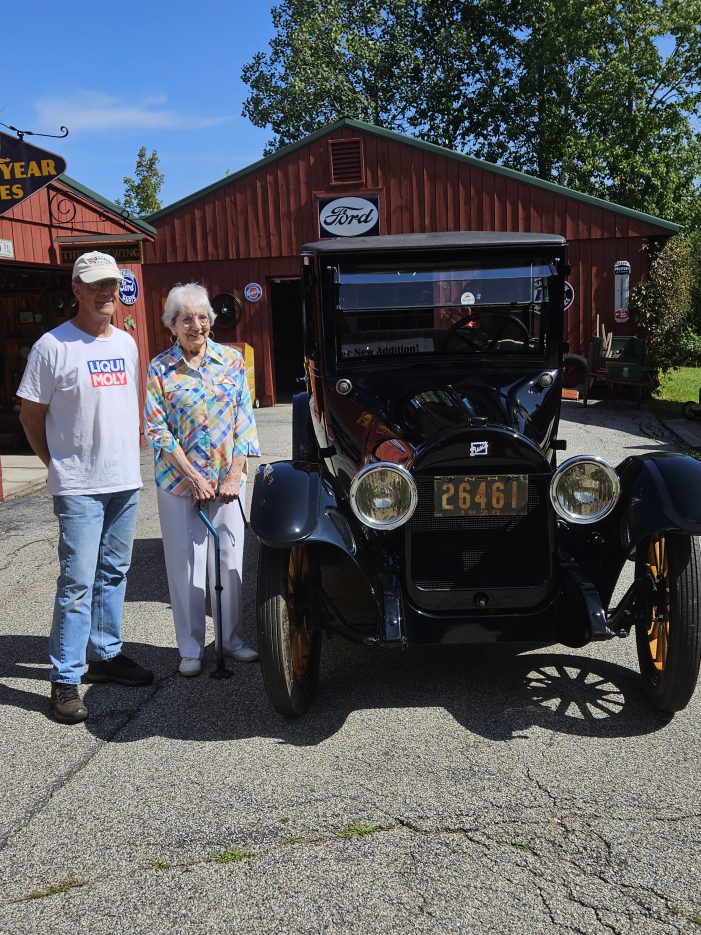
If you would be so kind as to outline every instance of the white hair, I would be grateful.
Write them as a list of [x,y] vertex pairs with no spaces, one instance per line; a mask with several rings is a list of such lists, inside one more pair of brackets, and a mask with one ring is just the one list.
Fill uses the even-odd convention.
[[193,310],[202,310],[206,312],[212,326],[217,316],[211,306],[206,288],[199,284],[195,283],[182,284],[178,283],[170,291],[165,302],[162,320],[166,327],[172,328],[180,312],[185,308]]

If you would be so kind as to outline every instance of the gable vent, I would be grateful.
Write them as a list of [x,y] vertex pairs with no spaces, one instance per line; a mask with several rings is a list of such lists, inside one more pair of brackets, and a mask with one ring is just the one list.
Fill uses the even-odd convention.
[[331,170],[331,184],[364,182],[364,171],[362,141],[358,138],[334,140],[329,141]]

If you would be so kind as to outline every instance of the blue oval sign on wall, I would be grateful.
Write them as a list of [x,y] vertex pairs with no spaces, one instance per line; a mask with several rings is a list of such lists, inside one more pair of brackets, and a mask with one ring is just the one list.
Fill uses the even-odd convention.
[[568,310],[572,305],[575,299],[575,291],[573,287],[569,281],[566,281],[564,285],[564,310]]
[[131,306],[135,304],[138,298],[139,293],[138,282],[133,272],[129,269],[125,268],[120,270],[122,275],[122,279],[119,291],[119,298],[123,305]]

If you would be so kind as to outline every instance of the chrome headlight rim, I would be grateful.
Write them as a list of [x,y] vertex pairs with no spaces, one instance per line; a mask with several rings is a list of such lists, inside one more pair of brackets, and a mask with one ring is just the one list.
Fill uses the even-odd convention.
[[[600,522],[614,510],[620,497],[620,479],[613,466],[603,458],[593,455],[577,455],[568,459],[558,466],[550,482],[549,493],[551,504],[559,517],[569,523],[577,525],[589,525]],[[611,500],[607,506],[595,514],[584,516],[571,513],[560,503],[557,497],[557,489],[567,471],[576,465],[584,463],[592,463],[603,469],[612,484],[612,495]]]
[[[350,489],[350,506],[357,519],[364,525],[370,528],[383,531],[389,531],[403,525],[411,519],[418,503],[418,492],[415,481],[411,473],[403,466],[392,462],[378,461],[369,464],[360,469],[353,479]],[[363,513],[356,505],[356,493],[359,485],[369,474],[380,469],[391,471],[399,475],[403,480],[407,482],[410,494],[410,503],[405,513],[395,519],[388,521],[381,521],[375,520]]]

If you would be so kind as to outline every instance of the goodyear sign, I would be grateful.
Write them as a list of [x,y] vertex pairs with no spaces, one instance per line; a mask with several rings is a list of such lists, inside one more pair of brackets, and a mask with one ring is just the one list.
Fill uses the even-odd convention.
[[21,140],[0,132],[0,215],[12,208],[59,177],[66,169],[66,162],[59,156],[34,146]]

